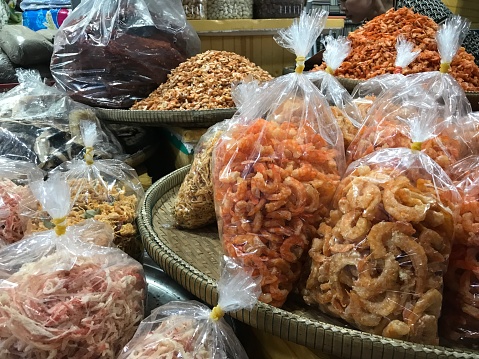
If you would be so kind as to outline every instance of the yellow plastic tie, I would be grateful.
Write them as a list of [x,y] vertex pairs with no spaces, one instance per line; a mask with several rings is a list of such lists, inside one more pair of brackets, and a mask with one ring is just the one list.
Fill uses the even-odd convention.
[[219,320],[223,317],[225,313],[220,306],[215,306],[212,310],[211,315],[210,313],[210,317],[213,321],[217,321]]
[[294,60],[296,61],[296,65],[295,72],[299,74],[302,73],[305,67],[305,57],[303,56],[299,56]]
[[325,72],[330,73],[328,74],[334,75],[334,70],[329,66],[327,66],[325,70]]
[[66,230],[66,217],[62,217],[60,218],[55,218],[51,220],[52,224],[56,225],[55,226],[55,233],[59,236],[65,234]]
[[86,151],[84,157],[84,159],[87,164],[88,165],[92,165],[94,161],[93,160],[93,155],[94,151],[93,147],[85,147]]
[[422,147],[422,142],[413,142],[411,146],[411,149],[414,150],[420,151]]
[[450,67],[450,63],[448,62],[444,62],[446,63],[441,63],[440,68],[440,72],[444,74],[447,73],[448,73]]

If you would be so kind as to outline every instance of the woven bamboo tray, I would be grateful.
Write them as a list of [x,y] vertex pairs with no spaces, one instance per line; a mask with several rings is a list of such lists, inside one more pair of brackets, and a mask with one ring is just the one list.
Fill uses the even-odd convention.
[[205,110],[173,110],[169,111],[137,110],[109,109],[101,108],[96,108],[95,111],[98,119],[113,123],[122,123],[146,126],[155,126],[164,125],[186,127],[208,127],[216,123],[232,117],[236,111],[236,108]]
[[[219,277],[219,261],[222,251],[216,226],[212,226],[196,230],[182,230],[175,228],[172,213],[175,198],[181,183],[189,170],[188,165],[173,172],[154,183],[146,193],[142,203],[138,223],[141,236],[146,249],[151,258],[169,275],[191,293],[212,306],[217,304],[216,282]],[[386,359],[479,358],[479,352],[470,351],[437,346],[428,346],[390,339],[361,332],[336,319],[327,316],[314,309],[308,309],[298,300],[288,299],[284,309],[279,309],[260,302],[250,311],[244,310],[230,314],[235,318],[255,328],[324,353],[347,359]]]

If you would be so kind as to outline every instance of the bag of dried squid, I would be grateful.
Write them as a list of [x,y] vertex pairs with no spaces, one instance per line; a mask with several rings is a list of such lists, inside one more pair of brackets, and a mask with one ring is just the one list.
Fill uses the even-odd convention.
[[[213,195],[213,188],[211,172],[211,163],[212,153],[223,131],[229,127],[234,120],[229,119],[211,126],[206,133],[202,135],[194,151],[194,158],[189,171],[181,185],[175,200],[174,209],[174,216],[177,226],[188,229],[199,228],[216,222],[216,218]],[[247,77],[242,83],[232,85],[232,96],[237,108],[237,113],[241,113],[243,104],[249,104],[259,92],[261,87],[259,83],[251,77]]]
[[401,34],[397,37],[396,44],[396,59],[394,65],[395,69],[393,74],[389,74],[380,75],[358,83],[352,92],[352,96],[356,104],[360,110],[363,117],[365,117],[374,100],[387,90],[400,84],[406,78],[403,74],[403,72],[417,57],[421,51],[421,49],[414,51],[414,43],[407,41],[405,36]]
[[161,306],[153,310],[150,316],[143,320],[133,338],[124,348],[118,359],[153,359],[182,358],[209,359],[214,358],[247,359],[247,355],[235,333],[223,317],[227,312],[233,312],[243,309],[251,309],[256,303],[261,292],[259,284],[259,278],[253,279],[250,271],[246,271],[230,258],[225,258],[221,275],[217,285],[218,295],[218,304],[212,309],[197,301],[174,301]]
[[299,19],[295,19],[291,27],[280,31],[276,42],[296,53],[297,63],[295,72],[273,79],[256,98],[240,115],[234,125],[223,133],[213,153],[213,189],[219,232],[224,251],[227,255],[238,259],[243,265],[254,269],[254,274],[262,276],[262,293],[260,300],[275,306],[282,306],[300,276],[311,240],[322,217],[328,215],[330,202],[345,166],[343,137],[326,100],[316,86],[302,73],[305,57],[324,27],[328,12],[315,10],[311,14],[303,13]]
[[[436,71],[410,75],[406,76],[402,82],[386,91],[376,100],[370,109],[363,125],[349,147],[347,153],[347,161],[350,163],[380,148],[411,147],[416,141],[421,143],[421,150],[428,154],[433,159],[444,169],[471,153],[468,145],[470,134],[466,132],[463,121],[471,111],[471,106],[458,82],[447,73],[449,64],[460,45],[462,33],[468,28],[468,22],[458,16],[454,16],[441,25],[437,34],[438,45],[441,56],[441,71]],[[418,139],[412,137],[419,134]]]
[[[79,223],[89,218],[93,218],[97,220],[108,224],[115,230],[115,244],[135,259],[140,259],[143,253],[141,242],[138,237],[136,222],[139,204],[144,194],[143,188],[135,170],[120,160],[112,159],[102,159],[94,160],[94,152],[99,136],[98,129],[95,122],[85,120],[80,123],[80,128],[85,145],[84,158],[80,160],[74,160],[65,162],[50,172],[51,174],[59,173],[65,177],[72,190],[72,208],[66,219],[69,225]],[[48,229],[52,224],[47,220],[34,220],[30,223],[30,230],[34,232]]]
[[[134,334],[137,327],[143,318],[146,286],[142,265],[118,249],[96,245],[90,240],[84,241],[78,236],[79,230],[75,226],[67,227],[66,218],[70,210],[70,189],[65,181],[56,176],[46,181],[35,181],[29,187],[50,216],[55,226],[53,230],[36,233],[0,250],[0,358],[15,358],[36,359],[51,358],[88,359],[110,358],[114,359],[122,348]],[[90,235],[86,235],[87,228],[82,228],[80,232],[91,239],[93,234],[98,232],[95,226]]]
[[37,203],[28,186],[30,182],[37,180],[43,179],[44,173],[36,166],[33,163],[0,157],[0,248],[7,245],[17,242],[23,238],[27,229],[28,217],[36,212],[37,208]]
[[319,307],[324,312],[341,318],[363,331],[388,337],[425,344],[438,344],[438,319],[441,312],[443,281],[451,248],[454,231],[455,207],[459,200],[459,194],[449,177],[430,157],[419,151],[403,148],[378,150],[349,165],[334,197],[333,209],[325,222],[321,223],[309,253],[312,263],[311,272],[302,296],[308,304]]
[[357,132],[362,122],[362,117],[360,111],[354,102],[352,97],[346,89],[335,77],[334,73],[351,51],[351,43],[346,37],[340,36],[335,38],[331,35],[327,35],[322,41],[325,47],[323,55],[323,60],[327,66],[325,70],[311,71],[307,73],[308,78],[318,87],[327,100],[343,134],[345,149],[347,148]]
[[466,346],[477,347],[477,339],[479,335],[479,303],[477,299],[479,283],[479,198],[479,156],[473,155],[458,162],[451,167],[449,174],[456,186],[462,198],[458,205],[459,211],[456,224],[455,239],[450,258],[448,270],[444,280],[444,308],[440,322],[440,331],[443,337]]

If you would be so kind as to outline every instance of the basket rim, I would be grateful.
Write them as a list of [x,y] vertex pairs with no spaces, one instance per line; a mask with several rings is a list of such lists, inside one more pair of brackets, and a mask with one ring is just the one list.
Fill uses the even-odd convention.
[[[479,357],[479,351],[457,348],[418,344],[379,336],[305,317],[264,303],[259,302],[250,310],[245,309],[229,314],[242,322],[255,328],[307,347],[329,354],[352,358],[368,358],[375,359],[379,357],[390,358],[387,353],[403,358],[475,358]],[[151,258],[169,275],[187,290],[212,306],[217,304],[217,293],[215,280],[199,270],[192,264],[187,262],[164,243],[154,229],[152,211],[159,199],[170,190],[180,185],[192,165],[188,165],[174,171],[155,182],[147,191],[141,203],[140,212],[137,220],[139,231],[146,249]],[[363,351],[370,352],[370,356],[363,356]],[[358,356],[356,349],[360,350],[360,356]],[[262,322],[259,318],[266,318]]]

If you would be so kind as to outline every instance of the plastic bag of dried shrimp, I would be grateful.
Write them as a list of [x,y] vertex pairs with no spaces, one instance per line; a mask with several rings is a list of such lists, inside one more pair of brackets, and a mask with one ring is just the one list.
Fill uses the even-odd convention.
[[197,301],[174,301],[161,306],[153,310],[150,316],[143,320],[132,340],[126,345],[118,359],[147,359],[151,358],[160,359],[176,358],[189,359],[209,359],[214,358],[247,359],[248,357],[240,342],[231,328],[223,317],[227,312],[233,312],[243,309],[250,309],[257,303],[261,290],[259,283],[259,278],[253,278],[251,270],[246,270],[231,258],[223,257],[221,275],[217,284],[218,296],[218,304],[212,309]]
[[393,74],[389,74],[380,75],[359,83],[355,87],[352,92],[352,96],[355,102],[360,109],[363,117],[366,117],[367,112],[376,98],[389,89],[398,85],[405,80],[405,76],[403,74],[404,69],[408,67],[417,57],[421,51],[421,49],[414,51],[414,43],[407,41],[405,36],[401,34],[397,37],[396,46],[396,59],[394,64],[395,69]]
[[455,15],[440,26],[437,36],[439,51],[442,57],[441,71],[436,71],[406,76],[402,82],[384,92],[374,103],[370,109],[363,125],[349,147],[347,153],[348,164],[380,148],[404,147],[409,148],[416,142],[421,143],[421,149],[429,155],[445,169],[452,164],[470,154],[471,150],[468,145],[470,134],[466,130],[464,120],[472,110],[463,90],[454,78],[447,73],[447,68],[461,42],[461,35],[468,27],[468,22]]
[[[194,158],[190,169],[181,185],[175,200],[174,209],[174,217],[177,225],[182,228],[193,229],[201,227],[215,222],[216,218],[213,195],[213,187],[211,175],[211,163],[212,153],[219,138],[225,129],[231,126],[231,118],[212,126],[204,133],[195,147],[194,154]],[[241,113],[243,104],[249,104],[259,93],[261,88],[258,82],[251,77],[249,77],[239,84],[233,84],[232,89],[232,96],[237,108],[237,113]]]
[[70,209],[70,191],[66,182],[56,176],[46,181],[33,182],[30,187],[42,205],[51,215],[56,226],[53,230],[36,233],[0,250],[0,357],[4,359],[22,358],[29,359],[64,358],[75,359],[116,358],[119,352],[132,336],[143,318],[144,302],[146,288],[142,265],[118,249],[96,245],[89,241],[85,242],[77,237],[75,226],[67,227],[65,219]]
[[327,66],[325,70],[313,71],[307,73],[308,78],[318,87],[327,100],[343,134],[345,149],[347,148],[357,132],[362,122],[362,117],[360,112],[349,93],[339,81],[335,78],[334,73],[351,51],[351,43],[346,37],[340,36],[335,38],[331,35],[327,35],[322,41],[325,47],[323,55],[323,59]]
[[466,158],[458,162],[451,167],[449,174],[458,189],[462,199],[458,205],[459,213],[456,224],[455,239],[450,258],[448,270],[444,280],[444,308],[440,322],[440,333],[446,338],[477,349],[477,340],[479,336],[479,303],[477,299],[479,294],[479,209],[479,156],[475,155]]
[[260,300],[275,306],[282,306],[299,278],[311,239],[322,217],[328,214],[330,202],[345,166],[343,137],[326,100],[316,86],[302,73],[305,56],[322,30],[327,16],[327,12],[314,10],[310,15],[303,13],[299,19],[295,19],[291,27],[280,31],[276,42],[295,52],[297,59],[296,72],[272,79],[251,105],[246,107],[239,118],[221,137],[213,153],[213,184],[215,205],[220,236],[225,253],[240,260],[244,266],[254,268],[256,275],[262,275],[262,293]]
[[[139,203],[145,193],[135,170],[120,160],[110,159],[104,159],[94,160],[94,149],[99,139],[97,126],[93,121],[83,121],[79,124],[85,146],[84,160],[67,161],[50,172],[53,173],[61,173],[66,179],[72,190],[72,208],[66,219],[69,225],[75,224],[90,218],[109,224],[115,231],[115,244],[121,249],[136,259],[140,259],[143,251],[138,235],[136,220]],[[35,218],[31,220],[30,230],[34,232],[51,228],[51,224],[47,219],[40,220]]]
[[403,148],[378,150],[349,165],[334,197],[333,209],[325,222],[321,223],[309,254],[312,262],[311,272],[303,292],[305,301],[327,313],[340,317],[361,330],[391,338],[426,344],[438,344],[438,319],[441,312],[443,281],[454,233],[455,207],[459,200],[459,194],[449,177],[430,157],[419,151]]
[[18,241],[22,239],[27,229],[27,217],[34,214],[36,209],[36,201],[27,185],[32,181],[43,179],[44,173],[37,167],[33,164],[29,162],[13,160],[5,157],[0,157],[0,248],[4,246]]

